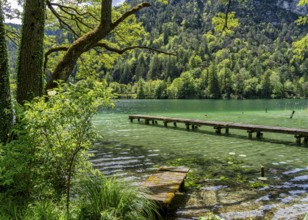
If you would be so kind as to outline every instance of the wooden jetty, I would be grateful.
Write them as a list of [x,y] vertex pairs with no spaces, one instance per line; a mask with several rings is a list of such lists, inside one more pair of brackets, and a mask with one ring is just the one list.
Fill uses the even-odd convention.
[[201,126],[209,126],[214,128],[217,134],[221,134],[221,130],[224,129],[226,134],[229,134],[229,130],[232,129],[246,130],[250,139],[251,139],[254,132],[257,138],[263,138],[263,132],[279,133],[284,134],[293,134],[295,138],[298,145],[300,145],[303,139],[305,145],[308,145],[308,129],[304,129],[281,127],[271,126],[257,125],[237,123],[229,122],[209,121],[189,119],[178,118],[164,117],[160,116],[138,115],[129,115],[129,118],[132,123],[135,118],[139,123],[142,119],[145,124],[156,124],[161,120],[166,128],[169,123],[173,123],[173,126],[176,127],[177,123],[181,123],[185,124],[187,130],[190,130],[190,127],[193,130]]
[[165,166],[159,168],[157,173],[154,174],[147,178],[147,179],[144,184],[144,186],[150,190],[153,194],[149,198],[157,202],[163,206],[161,207],[167,208],[171,202],[175,195],[176,191],[180,190],[184,188],[184,180],[186,176],[189,171],[189,169],[185,167],[173,167]]

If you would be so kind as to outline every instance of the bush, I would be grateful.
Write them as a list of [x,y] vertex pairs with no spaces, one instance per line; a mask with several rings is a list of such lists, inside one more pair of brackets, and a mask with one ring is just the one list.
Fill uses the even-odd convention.
[[90,165],[88,161],[88,151],[92,146],[93,141],[96,137],[92,122],[92,118],[102,106],[111,106],[111,94],[106,88],[106,84],[89,79],[87,80],[82,80],[73,85],[61,84],[46,101],[46,97],[40,97],[35,99],[31,102],[25,104],[25,108],[23,112],[19,114],[18,124],[14,131],[16,138],[4,147],[2,147],[2,156],[0,159],[0,190],[25,203],[30,203],[34,201],[59,200],[66,196],[67,213],[69,214],[69,206],[71,190],[73,184],[72,180],[76,178],[79,173],[87,172]]

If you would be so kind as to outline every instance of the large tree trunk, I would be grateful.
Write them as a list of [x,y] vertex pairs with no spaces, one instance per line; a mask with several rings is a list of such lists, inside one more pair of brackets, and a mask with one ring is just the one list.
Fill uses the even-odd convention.
[[17,99],[18,103],[23,104],[25,100],[29,101],[38,96],[41,96],[43,92],[43,50],[44,28],[45,22],[46,0],[25,0],[22,31],[22,36],[19,54],[18,68],[17,77]]
[[0,143],[4,143],[6,142],[8,138],[8,134],[10,131],[12,124],[13,115],[12,110],[10,90],[9,76],[8,65],[7,48],[5,38],[4,20],[2,8],[2,1],[0,0],[0,120],[1,118],[0,127]]

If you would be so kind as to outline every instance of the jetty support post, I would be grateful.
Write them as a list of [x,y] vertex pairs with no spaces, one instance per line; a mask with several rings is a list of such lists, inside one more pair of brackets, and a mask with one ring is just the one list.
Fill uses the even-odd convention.
[[138,119],[137,119],[140,124],[140,118],[138,116]]
[[145,124],[148,125],[149,125],[149,119],[145,119]]
[[299,145],[301,145],[301,135],[295,135],[296,140],[296,144]]
[[155,122],[155,120],[152,120],[152,124],[156,123]]
[[229,134],[229,127],[226,127],[225,130],[225,134]]
[[168,121],[164,121],[164,127],[167,127],[168,125]]
[[129,118],[131,123],[132,121],[133,123],[133,119],[135,118],[131,117]]
[[255,131],[249,130],[247,131],[249,139],[252,139],[252,133]]
[[175,122],[173,122],[174,127],[177,127],[177,123]]
[[190,124],[186,123],[185,126],[186,124],[186,129],[189,130],[190,130]]
[[263,133],[261,131],[257,131],[256,137],[259,139],[263,137]]
[[261,166],[261,177],[265,177],[265,170],[264,166]]
[[213,128],[216,130],[216,134],[221,134],[221,127],[218,126]]
[[308,137],[304,137],[304,146],[307,147],[308,147]]

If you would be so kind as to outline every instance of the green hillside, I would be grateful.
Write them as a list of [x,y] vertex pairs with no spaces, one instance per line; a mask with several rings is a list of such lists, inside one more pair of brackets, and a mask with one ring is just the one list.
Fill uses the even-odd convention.
[[[277,1],[247,1],[241,4],[233,4],[231,8],[239,19],[240,25],[231,35],[224,36],[220,33],[215,33],[212,24],[212,18],[220,11],[224,12],[224,6],[216,1],[186,0],[173,0],[167,5],[157,4],[151,0],[152,7],[141,11],[137,14],[138,20],[142,22],[149,35],[141,44],[166,51],[176,51],[178,56],[170,56],[162,54],[155,54],[140,50],[124,55],[116,64],[108,76],[108,80],[118,93],[136,93],[138,98],[267,98],[308,97],[308,59],[297,61],[292,59],[292,42],[307,34],[307,28],[294,24],[299,15],[277,6]],[[135,5],[142,1],[136,0],[128,0],[128,4]]]

